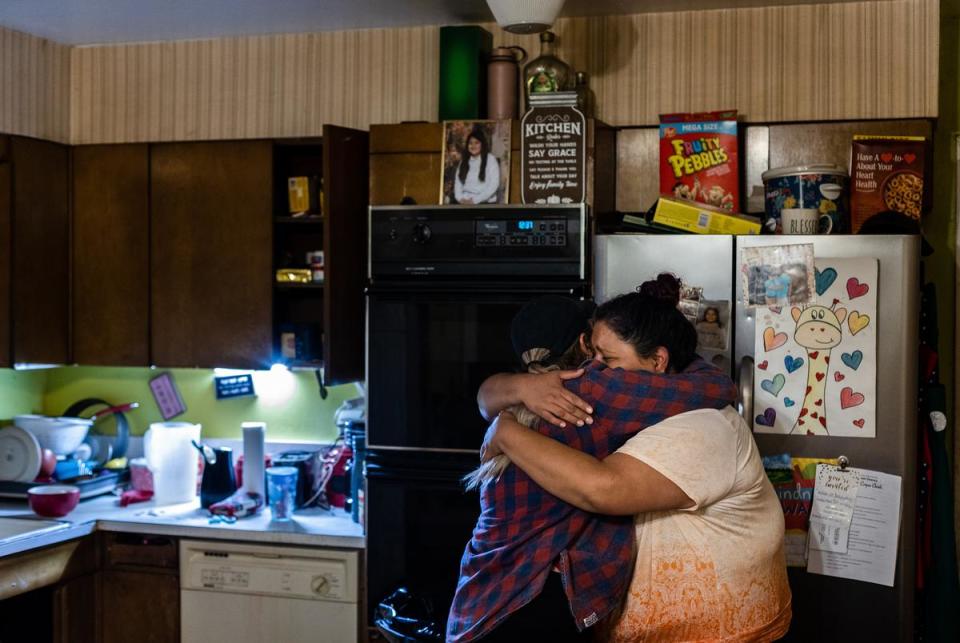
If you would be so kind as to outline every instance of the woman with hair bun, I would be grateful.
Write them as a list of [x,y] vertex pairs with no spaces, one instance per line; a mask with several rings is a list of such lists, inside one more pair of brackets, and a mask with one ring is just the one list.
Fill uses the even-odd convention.
[[[626,597],[599,627],[601,641],[771,641],[786,635],[792,615],[783,548],[783,517],[780,504],[764,472],[750,429],[733,408],[686,410],[637,432],[603,457],[557,439],[550,431],[533,430],[518,423],[510,413],[501,412],[489,427],[480,456],[485,461],[504,454],[531,479],[545,491],[579,509],[596,515],[633,517],[636,556]],[[671,275],[660,275],[656,280],[598,306],[594,314],[591,334],[595,372],[612,374],[613,382],[636,369],[661,374],[676,372],[695,359],[696,331],[677,309],[680,284]],[[590,368],[584,377],[565,382],[580,398],[591,399]],[[594,402],[594,414],[598,421],[603,409]],[[641,408],[650,401],[635,398],[634,403]],[[678,385],[673,392],[680,397],[684,390]]]
[[[635,530],[628,516],[608,515],[571,503],[520,468],[506,464],[499,477],[481,483],[481,515],[462,559],[460,580],[448,620],[447,641],[582,640],[594,624],[609,616],[629,586]],[[677,309],[680,282],[667,274],[597,308],[592,318],[592,332],[580,335],[581,350],[595,355],[586,334],[604,350],[604,361],[592,361],[583,370],[493,376],[483,384],[477,399],[486,418],[519,403],[557,425],[541,422],[530,429],[522,426],[504,411],[495,423],[483,457],[489,461],[499,447],[496,431],[509,431],[508,423],[577,454],[596,459],[611,455],[636,433],[676,414],[695,409],[723,409],[735,400],[735,389],[727,376],[695,356],[696,331]],[[515,319],[512,331],[516,353],[542,360],[563,352],[569,340],[555,342],[542,338],[546,330],[567,327],[556,308],[545,314],[532,314],[529,305]],[[680,500],[680,495],[668,484],[654,484],[647,490],[652,498]],[[615,345],[611,338],[621,336],[630,341]],[[537,348],[557,344],[552,352]]]

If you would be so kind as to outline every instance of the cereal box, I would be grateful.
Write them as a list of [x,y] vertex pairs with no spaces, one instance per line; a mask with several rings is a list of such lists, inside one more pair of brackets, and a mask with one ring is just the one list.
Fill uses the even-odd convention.
[[660,115],[660,191],[662,195],[701,202],[732,212],[739,212],[738,140],[736,110],[731,111]]
[[687,200],[661,196],[657,203],[653,219],[654,223],[696,234],[717,234],[750,235],[760,234],[761,227],[758,219],[743,215],[705,204],[693,203]]
[[875,136],[855,135],[853,139],[851,162],[851,210],[853,231],[857,232],[866,220],[879,212],[892,210],[919,220],[928,205],[928,189],[925,190],[925,172],[927,145],[925,137],[903,136]]

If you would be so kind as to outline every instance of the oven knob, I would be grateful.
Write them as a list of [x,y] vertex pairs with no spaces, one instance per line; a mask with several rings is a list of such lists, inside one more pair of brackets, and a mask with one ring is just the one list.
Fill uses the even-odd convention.
[[420,244],[425,244],[431,239],[432,233],[430,227],[426,224],[415,224],[413,230],[413,242]]

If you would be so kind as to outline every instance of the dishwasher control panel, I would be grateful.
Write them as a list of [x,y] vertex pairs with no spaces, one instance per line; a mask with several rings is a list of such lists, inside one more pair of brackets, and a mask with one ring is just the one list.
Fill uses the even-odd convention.
[[189,541],[181,541],[181,588],[186,589],[216,592],[252,594],[304,599],[357,602],[357,551],[311,549]]

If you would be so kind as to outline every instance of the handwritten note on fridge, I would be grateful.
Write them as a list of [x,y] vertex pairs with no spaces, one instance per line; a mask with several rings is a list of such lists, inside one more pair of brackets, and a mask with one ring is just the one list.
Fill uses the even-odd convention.
[[[813,530],[813,516],[819,514],[823,517],[822,524],[836,528],[839,522],[837,512],[825,508],[831,505],[834,509],[844,506],[852,494],[847,492],[839,493],[835,487],[820,486],[821,467],[825,467],[824,476],[834,476],[849,473],[859,477],[845,549],[829,543],[831,533],[827,532],[829,542],[819,548],[812,533],[809,543],[807,571],[832,576],[875,583],[893,587],[894,581],[901,512],[901,477],[863,469],[851,469],[841,472],[828,465],[819,465],[811,518],[811,533]],[[826,509],[821,512],[818,508],[818,503]]]

